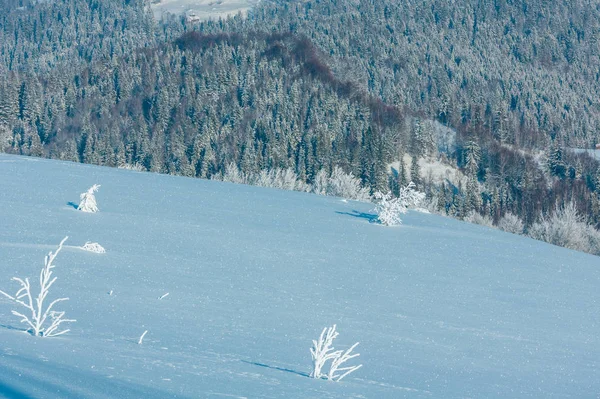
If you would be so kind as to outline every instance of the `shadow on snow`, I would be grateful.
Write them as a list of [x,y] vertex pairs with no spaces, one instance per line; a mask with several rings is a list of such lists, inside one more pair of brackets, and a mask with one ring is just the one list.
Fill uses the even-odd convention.
[[298,375],[305,377],[309,377],[309,374],[307,373],[294,370],[275,366],[273,366],[257,362],[252,362],[250,361],[240,360],[244,363],[256,366],[272,369],[284,372],[292,373]]
[[352,210],[352,212],[346,212],[336,211],[336,213],[342,215],[346,215],[358,218],[366,219],[367,220],[371,223],[375,223],[377,219],[377,215],[363,212],[360,212],[356,210]]

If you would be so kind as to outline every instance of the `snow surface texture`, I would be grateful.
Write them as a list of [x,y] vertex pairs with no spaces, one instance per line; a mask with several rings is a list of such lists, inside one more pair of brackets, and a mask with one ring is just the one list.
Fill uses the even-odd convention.
[[[98,241],[111,250],[102,256],[66,246],[56,260],[61,294],[71,298],[60,307],[76,321],[68,334],[50,339],[31,337],[10,312],[14,306],[7,298],[0,298],[0,398],[404,398],[594,398],[600,393],[600,289],[600,258],[510,234],[433,215],[410,212],[404,215],[402,227],[384,228],[370,222],[372,205],[301,193],[30,158],[0,155],[0,286],[5,287],[11,277],[37,274],[41,260],[67,234],[72,242]],[[324,327],[335,324],[342,333],[336,340],[336,349],[345,350],[359,340],[362,368],[338,382],[308,378],[312,365],[308,348]],[[77,212],[71,204],[90,180],[102,182],[102,213]],[[148,332],[139,346],[141,333]]]

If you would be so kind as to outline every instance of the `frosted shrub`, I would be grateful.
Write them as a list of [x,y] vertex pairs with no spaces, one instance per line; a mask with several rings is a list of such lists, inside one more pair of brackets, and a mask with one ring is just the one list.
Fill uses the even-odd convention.
[[406,186],[400,188],[398,197],[394,198],[390,193],[384,194],[380,192],[376,192],[374,196],[376,200],[375,212],[377,213],[377,220],[382,224],[386,226],[392,226],[401,224],[401,220],[400,215],[406,213],[409,207],[416,207],[422,202],[425,197],[424,193],[419,192],[414,189],[415,184],[411,182]]
[[593,252],[594,240],[598,234],[596,230],[583,221],[580,215],[578,215],[575,205],[571,202],[556,210],[551,217],[542,217],[539,222],[533,224],[528,231],[528,235],[532,238],[547,242],[556,245],[576,250],[587,252]]
[[139,172],[146,171],[146,168],[142,165],[141,164],[136,162],[137,163],[132,164],[128,163],[122,163],[117,167],[120,169],[130,170]]
[[249,184],[246,174],[240,171],[234,163],[230,163],[226,168],[224,173],[217,180],[239,184]]
[[589,245],[589,250],[588,252],[593,254],[600,255],[600,231],[599,231],[589,224],[586,229]]
[[[332,345],[335,338],[339,335],[334,324],[332,327],[324,328],[318,340],[313,340],[313,346],[310,350],[313,362],[313,368],[309,377],[318,379],[325,378],[332,381],[339,381],[346,376],[362,367],[362,364],[357,366],[339,367],[344,363],[349,360],[359,356],[361,354],[350,354],[359,343],[358,342],[345,351],[339,350],[335,351]],[[322,370],[328,360],[331,360],[330,368],[328,373],[324,374]]]
[[218,180],[228,182],[266,187],[305,192],[309,191],[309,187],[306,183],[299,179],[295,172],[291,169],[281,169],[277,168],[269,170],[263,170],[258,173],[243,173],[234,163],[230,163],[223,173],[213,176],[213,180]]
[[361,201],[369,201],[370,199],[369,190],[361,185],[361,181],[350,173],[351,174],[346,174],[340,167],[335,166],[329,178],[323,169],[318,172],[314,180],[311,191],[317,194],[323,195],[334,196]]
[[511,233],[516,234],[522,234],[524,229],[524,225],[520,218],[515,215],[511,213],[506,213],[499,221],[497,226],[500,230]]
[[252,184],[263,187],[267,187],[304,192],[309,191],[309,186],[298,178],[295,172],[291,169],[283,169],[275,168],[277,169],[266,170],[262,170],[253,180]]
[[393,198],[391,193],[384,194],[378,191],[373,195],[377,201],[375,211],[377,215],[377,220],[382,224],[386,226],[392,226],[401,224],[400,214],[406,213],[407,209],[402,206],[398,198]]
[[468,215],[463,218],[463,220],[469,223],[477,224],[480,225],[488,227],[493,227],[493,222],[491,218],[487,216],[484,216],[475,211],[471,211]]
[[80,203],[77,209],[85,212],[94,213],[99,211],[95,197],[94,193],[98,191],[100,187],[100,185],[95,184],[85,192],[80,195]]
[[91,242],[87,241],[81,248],[80,246],[81,249],[89,252],[98,253],[105,253],[106,251],[104,247],[103,247],[98,243]]
[[311,192],[322,195],[334,196],[366,202],[370,201],[369,190],[361,185],[361,181],[351,174],[347,174],[339,167],[335,167],[329,177],[323,169],[316,174],[312,186],[301,180],[295,172],[291,169],[283,169],[277,168],[269,170],[263,170],[257,173],[243,173],[234,163],[230,163],[223,172],[217,175],[213,176],[213,179],[228,182],[297,191],[306,192]]
[[29,316],[13,310],[12,314],[21,318],[21,322],[26,324],[30,327],[28,331],[34,336],[53,337],[67,333],[70,329],[60,330],[61,323],[74,322],[76,321],[64,318],[65,312],[53,310],[54,305],[59,302],[68,300],[68,298],[60,298],[53,301],[46,307],[44,303],[51,287],[55,282],[57,278],[52,276],[54,267],[53,262],[55,258],[61,250],[68,237],[64,237],[55,253],[51,252],[45,257],[45,264],[40,273],[40,290],[34,300],[29,280],[13,277],[12,280],[17,282],[22,287],[12,296],[0,290],[0,293],[15,303],[25,308],[30,314]]

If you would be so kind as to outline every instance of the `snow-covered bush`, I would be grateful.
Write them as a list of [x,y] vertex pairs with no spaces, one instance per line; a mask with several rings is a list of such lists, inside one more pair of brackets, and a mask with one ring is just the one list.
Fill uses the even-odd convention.
[[94,193],[98,191],[101,185],[95,184],[85,192],[80,195],[80,203],[77,209],[86,212],[94,213],[99,211],[95,197]]
[[142,164],[135,162],[137,163],[132,164],[128,163],[122,163],[117,167],[120,169],[130,170],[139,172],[146,171],[146,169]]
[[578,214],[574,203],[571,202],[557,209],[551,217],[542,217],[528,229],[528,235],[532,238],[536,239],[567,248],[596,254],[600,253],[599,242],[600,244],[600,232],[599,232],[583,220],[583,218]]
[[376,200],[376,206],[375,211],[377,215],[377,219],[382,225],[389,226],[399,225],[401,222],[400,214],[405,213],[407,208],[402,206],[398,198],[394,198],[390,192],[384,194],[378,191],[373,195]]
[[0,293],[15,303],[26,308],[31,314],[28,316],[13,310],[12,314],[21,318],[21,323],[26,323],[29,327],[29,331],[33,336],[51,337],[65,334],[70,329],[62,330],[59,329],[62,323],[75,322],[74,320],[64,318],[65,312],[53,310],[54,305],[59,302],[68,300],[70,298],[60,298],[53,301],[46,307],[44,303],[48,295],[49,290],[57,278],[52,276],[54,267],[53,262],[55,258],[61,250],[68,237],[64,237],[55,253],[51,252],[45,257],[45,264],[40,273],[40,290],[34,300],[30,284],[28,278],[22,279],[14,276],[12,280],[20,284],[21,287],[14,296],[10,295],[0,289]]
[[322,195],[334,196],[361,201],[369,201],[370,197],[368,188],[362,187],[360,179],[354,177],[352,173],[346,174],[341,167],[335,166],[329,178],[326,172],[322,168],[316,175],[311,188],[311,192]]
[[329,177],[324,170],[320,170],[316,175],[312,184],[310,185],[301,180],[295,172],[291,169],[283,169],[277,168],[269,170],[263,170],[257,173],[245,173],[238,168],[234,163],[230,163],[221,174],[214,175],[212,179],[228,182],[297,191],[306,192],[311,192],[322,195],[334,196],[361,201],[370,201],[370,197],[368,188],[362,187],[360,179],[354,177],[351,173],[347,174],[339,167],[335,167]]
[[263,170],[253,179],[253,184],[262,187],[269,187],[281,189],[305,192],[309,191],[309,187],[305,182],[301,181],[292,169],[283,169],[275,168],[277,169]]
[[384,194],[379,191],[375,193],[376,204],[375,211],[377,215],[377,220],[382,224],[386,226],[392,226],[401,224],[401,220],[400,215],[406,213],[408,208],[417,206],[422,202],[425,197],[424,193],[419,192],[414,189],[415,185],[412,181],[408,185],[400,188],[398,197],[393,197],[391,193]]
[[524,229],[523,223],[519,217],[511,213],[506,213],[499,221],[497,226],[500,230],[511,233],[516,234],[522,234]]
[[238,168],[234,163],[230,163],[226,168],[224,173],[220,176],[216,176],[215,180],[220,180],[225,182],[229,182],[239,184],[250,184],[247,177],[245,173],[241,172]]
[[[332,345],[334,340],[339,334],[336,330],[335,323],[332,327],[324,328],[318,340],[313,340],[313,346],[310,350],[313,362],[313,368],[309,377],[318,379],[325,378],[332,381],[339,381],[351,373],[362,367],[362,364],[357,366],[339,367],[345,362],[360,355],[361,354],[350,354],[359,343],[357,342],[345,351],[339,350],[335,351]],[[328,360],[332,360],[328,374],[324,374],[322,370]]]
[[484,216],[475,211],[471,211],[468,215],[463,218],[463,220],[469,223],[477,224],[480,225],[488,227],[493,227],[493,220],[488,216]]
[[105,253],[106,251],[104,247],[103,247],[98,243],[87,241],[84,245],[80,247],[83,250],[96,253]]
[[235,164],[230,163],[223,173],[213,176],[213,180],[216,180],[241,184],[245,184],[266,187],[305,192],[310,191],[309,185],[299,179],[295,172],[291,169],[283,169],[277,168],[269,170],[263,170],[257,173],[243,173]]

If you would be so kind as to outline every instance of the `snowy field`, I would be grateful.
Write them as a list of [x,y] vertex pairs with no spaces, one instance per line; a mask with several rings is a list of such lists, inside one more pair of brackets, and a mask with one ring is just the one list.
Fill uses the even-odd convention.
[[189,19],[199,21],[211,19],[217,19],[235,15],[239,12],[244,15],[261,0],[161,0],[150,5],[156,19],[160,19],[164,15],[168,13],[177,15],[181,14],[185,14]]
[[582,149],[572,148],[573,151],[577,153],[581,153],[585,152],[593,158],[600,160],[600,150],[590,149]]
[[[435,215],[407,213],[402,226],[387,228],[369,222],[370,205],[315,195],[0,154],[0,289],[14,293],[13,275],[36,280],[46,255],[68,234],[69,238],[55,262],[56,280],[49,297],[67,296],[71,299],[56,306],[76,321],[68,334],[53,339],[29,336],[11,311],[16,308],[7,298],[0,298],[0,398],[552,398],[596,398],[600,393],[600,258]],[[308,378],[311,368],[310,347],[322,329],[335,323],[340,333],[335,348],[344,349],[358,341],[360,357],[349,362],[364,366],[338,383]],[[96,196],[100,213],[90,214],[75,210],[80,194],[95,183],[102,185]],[[76,249],[87,241],[99,242],[108,252],[97,254]],[[140,346],[137,340],[146,329],[148,333]]]

